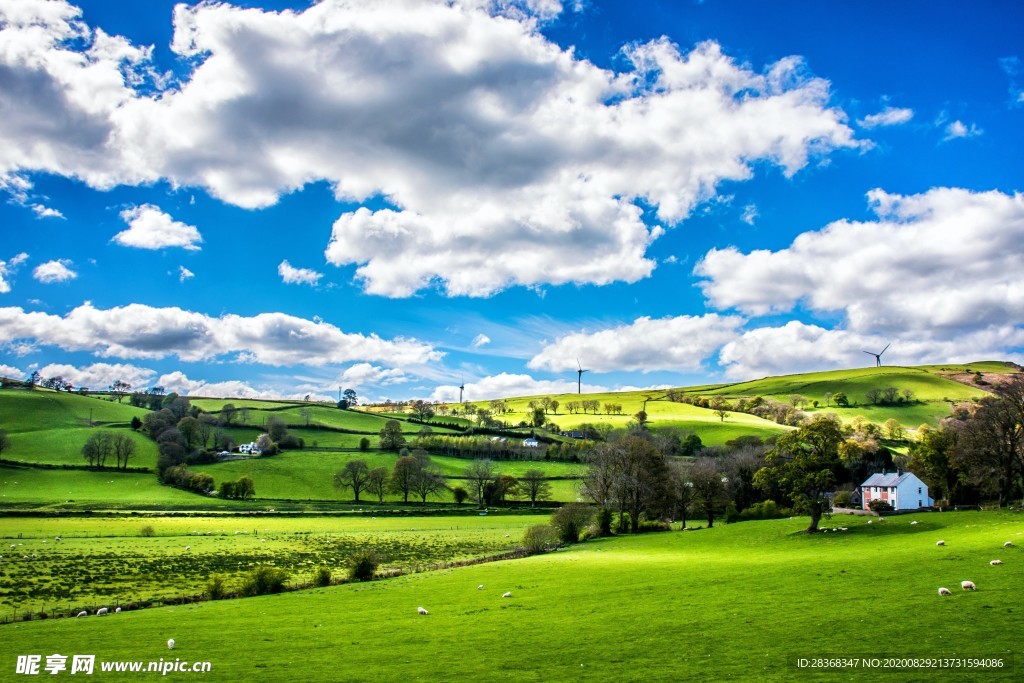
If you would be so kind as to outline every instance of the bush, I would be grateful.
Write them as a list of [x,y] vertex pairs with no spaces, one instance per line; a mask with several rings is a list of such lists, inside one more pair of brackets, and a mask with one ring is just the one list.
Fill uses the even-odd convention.
[[348,561],[349,575],[350,581],[369,581],[373,579],[379,563],[377,556],[371,551],[367,550],[357,551]]
[[593,509],[588,506],[577,503],[571,503],[560,508],[553,513],[551,524],[557,531],[560,540],[565,543],[577,543],[581,533],[589,524],[593,516]]
[[842,507],[848,507],[852,504],[853,496],[853,491],[839,491],[833,496],[832,501],[833,506]]
[[599,536],[608,536],[612,535],[611,527],[613,518],[613,512],[608,508],[601,507],[596,514],[596,521]]
[[539,554],[554,549],[558,544],[558,535],[555,530],[549,525],[536,525],[528,528],[525,533],[523,539],[523,547],[530,555]]
[[253,570],[244,578],[240,593],[247,597],[270,594],[274,594],[282,592],[289,577],[287,573],[279,568],[268,566],[260,566]]
[[368,451],[370,446],[370,440],[366,437],[362,437],[359,442],[359,447],[360,451]]
[[146,525],[141,527],[139,531],[139,535],[143,537],[151,537],[155,536],[155,531],[153,525]]
[[207,584],[206,592],[210,600],[218,600],[224,598],[226,594],[226,588],[224,578],[219,575],[211,576]]
[[666,522],[658,520],[640,520],[638,527],[638,531],[642,533],[647,532],[653,532],[670,531],[672,527]]
[[331,586],[331,572],[329,568],[325,566],[321,566],[315,570],[313,577],[313,584],[319,587]]
[[893,506],[887,501],[881,500],[871,500],[868,505],[869,509],[875,512],[881,512],[890,511],[894,510]]

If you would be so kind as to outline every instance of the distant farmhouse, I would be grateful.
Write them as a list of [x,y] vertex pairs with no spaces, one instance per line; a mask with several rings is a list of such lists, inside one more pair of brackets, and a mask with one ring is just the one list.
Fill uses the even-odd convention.
[[928,495],[928,487],[922,480],[911,472],[899,472],[893,473],[874,473],[860,487],[863,509],[869,509],[869,502],[876,500],[881,500],[889,503],[896,510],[914,510],[924,507],[931,507],[934,502]]
[[239,445],[238,449],[240,454],[246,454],[258,456],[262,455],[262,451],[255,442],[248,443]]

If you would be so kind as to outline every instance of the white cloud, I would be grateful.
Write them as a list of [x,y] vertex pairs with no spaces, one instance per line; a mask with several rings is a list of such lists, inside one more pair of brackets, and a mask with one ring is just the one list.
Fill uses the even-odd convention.
[[40,345],[56,346],[69,351],[88,351],[102,357],[141,358],[160,358],[175,356],[185,361],[215,360],[227,357],[231,360],[280,366],[340,364],[356,360],[377,361],[397,365],[416,365],[438,360],[444,355],[428,345],[413,339],[400,338],[385,340],[375,335],[345,333],[327,322],[316,322],[280,313],[264,313],[250,317],[227,314],[215,317],[174,307],[159,308],[136,304],[102,310],[85,303],[62,317],[39,312],[26,312],[17,307],[0,308],[0,343],[18,343],[31,340]]
[[112,240],[124,246],[155,250],[176,247],[194,251],[200,249],[199,245],[203,240],[197,228],[175,220],[152,204],[146,204],[123,210],[120,215],[130,228],[115,235]]
[[[577,385],[576,378],[563,380],[538,380],[529,375],[502,373],[497,375],[485,377],[475,381],[465,383],[464,400],[475,401],[524,396],[576,393]],[[459,386],[443,385],[435,388],[430,400],[457,402],[459,398]],[[583,393],[603,392],[608,391],[607,387],[583,383]]]
[[347,388],[353,387],[384,386],[399,384],[407,382],[411,379],[400,369],[386,369],[366,363],[360,363],[347,368],[342,374],[339,380],[342,385]]
[[763,327],[746,332],[738,339],[724,345],[719,358],[727,377],[738,380],[754,379],[767,376],[875,365],[875,359],[864,351],[877,353],[891,343],[882,358],[882,364],[889,366],[901,366],[953,362],[965,362],[983,359],[1017,360],[1022,356],[1019,352],[1007,351],[1024,345],[1024,330],[1007,325],[994,326],[943,340],[911,332],[895,337],[861,334],[840,329],[831,330],[797,321],[791,321],[781,327]]
[[0,376],[13,379],[22,379],[26,374],[21,370],[13,366],[4,364],[0,364]]
[[709,314],[702,316],[681,316],[656,319],[641,316],[631,323],[593,332],[583,331],[565,335],[548,345],[528,362],[528,368],[556,371],[573,371],[578,369],[577,360],[587,369],[598,372],[625,371],[639,371],[646,372],[664,370],[686,371],[700,369],[704,360],[724,344],[738,336],[737,328],[745,322],[740,317]]
[[752,204],[749,204],[744,207],[741,217],[741,221],[752,226],[755,222],[759,214],[756,205]]
[[33,277],[40,282],[46,284],[59,283],[68,281],[77,278],[77,273],[70,268],[72,261],[65,259],[59,259],[46,262],[36,267],[33,272]]
[[183,266],[179,266],[179,282],[183,282],[194,277],[194,273],[187,268]]
[[9,293],[11,288],[7,278],[16,273],[19,266],[28,259],[28,254],[22,252],[7,261],[0,260],[0,293]]
[[152,379],[157,374],[153,370],[128,364],[94,363],[88,366],[78,367],[67,364],[50,364],[43,367],[38,370],[42,378],[61,376],[76,387],[84,387],[96,390],[108,387],[115,381],[119,380],[129,383],[134,389],[141,389],[148,386]]
[[402,297],[435,285],[450,295],[485,296],[513,285],[632,282],[649,276],[656,264],[645,253],[662,228],[645,226],[636,200],[657,207],[658,218],[672,225],[685,219],[697,204],[714,196],[720,182],[749,179],[760,161],[775,163],[791,176],[817,155],[858,146],[841,110],[831,107],[828,81],[807,76],[799,58],[787,57],[759,72],[735,62],[709,41],[685,54],[666,39],[624,47],[626,70],[615,72],[598,68],[543,38],[537,25],[562,10],[555,1],[327,0],[300,12],[266,12],[213,2],[175,7],[172,50],[198,65],[177,87],[154,96],[149,52],[78,22],[80,11],[62,2],[28,2],[29,9],[1,9],[14,50],[0,55],[12,85],[0,94],[0,176],[41,171],[75,177],[97,188],[167,180],[171,185],[202,187],[225,201],[244,207],[268,206],[284,194],[321,179],[330,183],[339,199],[358,202],[383,195],[392,208],[347,212],[336,221],[325,255],[335,265],[353,264],[368,293]]
[[297,284],[308,284],[315,287],[322,276],[322,274],[310,269],[292,267],[287,260],[283,260],[278,267],[278,272],[284,283]]
[[946,136],[942,140],[947,141],[954,139],[975,137],[984,134],[982,130],[972,123],[969,127],[959,120],[957,120],[948,124],[945,129]]
[[255,388],[249,383],[237,380],[230,380],[214,382],[189,378],[186,374],[180,371],[174,371],[163,375],[157,380],[157,384],[164,387],[167,392],[173,392],[186,396],[197,396],[219,398],[242,398],[272,400],[303,400],[308,396],[310,400],[333,402],[336,398],[307,387],[296,391],[294,387],[288,388],[281,387],[275,388],[271,387]]
[[858,124],[864,128],[871,128],[898,125],[909,122],[913,117],[914,113],[912,109],[906,108],[902,108],[886,107],[883,111],[870,115],[858,120]]
[[31,205],[31,207],[36,216],[41,219],[46,218],[58,218],[62,219],[66,217],[59,210],[51,208],[41,204],[36,203]]
[[486,335],[481,333],[476,336],[471,342],[471,346],[475,348],[479,348],[490,343],[491,339]]
[[860,334],[923,335],[951,339],[976,329],[1024,324],[1024,254],[1018,246],[1024,242],[1024,195],[938,187],[920,195],[902,196],[874,190],[867,194],[878,220],[865,222],[838,220],[821,230],[800,234],[788,248],[778,251],[757,250],[746,255],[733,247],[711,250],[695,268],[695,274],[708,278],[700,285],[711,304],[720,309],[735,308],[753,316],[788,311],[799,305],[819,313],[844,315],[847,328]]

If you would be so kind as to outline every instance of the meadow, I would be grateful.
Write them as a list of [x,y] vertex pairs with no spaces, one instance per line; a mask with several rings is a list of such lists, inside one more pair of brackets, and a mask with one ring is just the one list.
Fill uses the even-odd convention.
[[[316,567],[328,566],[337,580],[344,577],[347,559],[358,550],[372,550],[381,560],[381,571],[411,571],[444,563],[513,551],[527,526],[544,521],[540,516],[471,515],[452,517],[403,517],[319,516],[279,517],[271,515],[166,517],[158,515],[93,518],[13,518],[4,520],[0,542],[0,616],[8,618],[29,611],[63,615],[104,605],[112,607],[146,601],[202,595],[211,574],[223,576],[229,591],[240,582],[242,575],[258,565],[271,565],[289,572],[293,584],[309,583]],[[145,527],[151,527],[153,536],[141,535]]]
[[[1024,572],[1024,515],[1005,511],[897,515],[882,522],[859,517],[833,516],[828,528],[846,526],[850,531],[803,535],[806,519],[747,522],[699,530],[593,540],[546,555],[272,596],[150,609],[97,618],[22,622],[1,627],[0,662],[12,666],[17,653],[96,653],[98,661],[177,659],[213,662],[203,680],[356,681],[515,680],[519,681],[804,680],[885,680],[1018,681],[1024,648],[1018,635]],[[796,657],[995,657],[1005,662],[1002,670],[886,671],[862,669],[815,673],[796,669]],[[959,580],[975,581],[977,592],[960,591]],[[954,590],[948,598],[936,594],[941,585]],[[176,640],[174,653],[167,652],[167,638]],[[1006,564],[993,568],[988,561],[999,558]]]

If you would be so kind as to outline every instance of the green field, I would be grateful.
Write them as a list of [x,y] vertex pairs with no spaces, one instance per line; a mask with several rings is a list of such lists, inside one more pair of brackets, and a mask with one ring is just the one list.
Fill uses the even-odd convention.
[[[10,616],[15,610],[64,614],[86,608],[202,594],[211,573],[224,576],[230,590],[243,574],[258,564],[271,564],[286,570],[296,584],[310,581],[315,567],[329,566],[340,580],[347,560],[358,549],[372,549],[381,560],[381,571],[408,570],[514,550],[525,528],[546,518],[526,516],[471,516],[453,517],[385,518],[341,517],[173,517],[22,519],[5,520],[0,538],[0,616]],[[155,536],[140,537],[141,528],[152,526]]]
[[[849,532],[803,535],[806,519],[750,522],[682,533],[676,532],[592,541],[549,555],[275,596],[128,612],[104,618],[44,620],[0,627],[9,635],[0,642],[0,661],[11,667],[17,654],[95,653],[98,661],[166,659],[168,637],[177,640],[173,657],[213,663],[203,680],[341,681],[374,680],[660,681],[665,680],[882,680],[1017,681],[1024,651],[1019,635],[1020,593],[1024,586],[1024,516],[1014,512],[903,515],[870,525],[865,518],[835,517],[830,524],[848,526]],[[883,672],[865,669],[812,673],[795,669],[795,657],[1012,657],[1010,669]],[[977,592],[961,592],[958,582],[969,579],[978,584]],[[937,596],[939,585],[953,589],[952,597]],[[416,614],[419,605],[429,609],[427,617]],[[997,557],[1006,563],[1000,567],[988,566]],[[1002,548],[1008,539],[1019,547]]]

